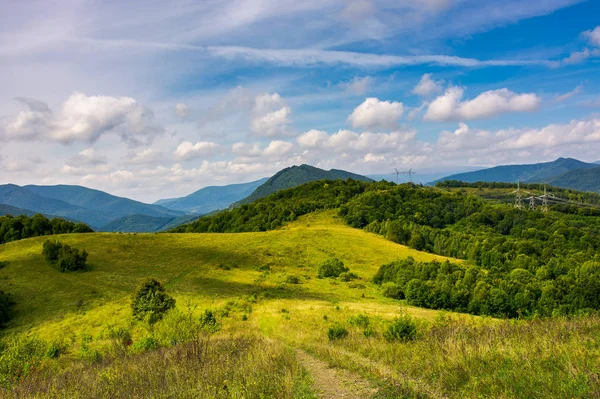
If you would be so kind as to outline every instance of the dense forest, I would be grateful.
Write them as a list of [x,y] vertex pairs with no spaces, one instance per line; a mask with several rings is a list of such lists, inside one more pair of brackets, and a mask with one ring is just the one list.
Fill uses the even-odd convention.
[[[526,210],[484,199],[477,195],[459,190],[448,191],[408,184],[400,185],[384,182],[366,183],[348,179],[344,181],[319,181],[276,193],[253,203],[178,227],[175,232],[226,232],[259,231],[274,229],[299,216],[316,210],[339,208],[339,214],[348,225],[382,235],[393,241],[419,250],[465,260],[464,264],[433,263],[420,264],[410,260],[394,262],[384,266],[374,281],[381,283],[394,283],[396,287],[387,287],[397,297],[406,298],[409,303],[421,306],[508,317],[578,313],[590,309],[600,309],[600,217],[566,211],[559,206],[546,213]],[[564,191],[579,196],[593,203],[595,194]],[[513,188],[505,183],[491,183],[485,188]],[[444,182],[445,187],[456,187],[456,183]],[[464,187],[480,187],[475,183]]]
[[287,222],[295,220],[299,216],[319,210],[338,208],[352,198],[366,191],[390,189],[395,184],[385,182],[369,183],[351,179],[344,180],[324,180],[308,183],[298,187],[279,191],[250,204],[245,204],[233,209],[221,212],[216,215],[208,217],[203,217],[191,223],[174,228],[170,232],[255,232],[276,229]]
[[59,218],[48,219],[43,215],[37,214],[32,217],[22,215],[14,217],[9,215],[0,216],[0,244],[27,238],[41,236],[57,234],[76,233],[85,233],[94,231],[89,226],[83,223],[76,223]]

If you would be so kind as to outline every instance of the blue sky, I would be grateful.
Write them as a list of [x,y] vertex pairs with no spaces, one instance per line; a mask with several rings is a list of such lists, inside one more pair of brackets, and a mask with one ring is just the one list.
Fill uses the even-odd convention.
[[550,161],[563,155],[594,162],[600,158],[600,2],[571,0],[524,1],[450,0],[268,0],[140,1],[107,2],[80,0],[59,1],[4,1],[0,8],[0,183],[79,184],[146,201],[187,194],[207,185],[243,182],[270,175],[283,167],[303,163],[370,174],[411,167],[422,173],[457,170],[461,168]]

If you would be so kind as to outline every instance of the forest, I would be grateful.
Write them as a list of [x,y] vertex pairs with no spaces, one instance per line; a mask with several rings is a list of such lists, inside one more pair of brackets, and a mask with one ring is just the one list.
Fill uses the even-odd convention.
[[94,232],[88,225],[79,222],[77,223],[60,218],[55,218],[49,219],[41,214],[37,214],[32,217],[22,215],[14,217],[9,215],[0,216],[0,244],[27,238],[39,236],[43,236],[57,234],[80,233]]
[[[226,232],[263,231],[277,228],[301,215],[321,209],[339,209],[338,214],[348,225],[381,235],[392,241],[423,251],[464,260],[464,264],[433,263],[425,265],[409,260],[399,261],[384,265],[375,280],[378,284],[393,283],[398,287],[388,287],[398,297],[418,306],[505,317],[526,317],[571,314],[600,309],[600,235],[600,217],[561,211],[561,207],[551,208],[550,212],[531,211],[484,199],[475,194],[459,191],[447,192],[438,188],[424,187],[409,184],[397,185],[385,182],[365,183],[349,179],[345,181],[319,181],[276,193],[258,201],[176,228],[174,232]],[[406,276],[397,270],[407,271]]]

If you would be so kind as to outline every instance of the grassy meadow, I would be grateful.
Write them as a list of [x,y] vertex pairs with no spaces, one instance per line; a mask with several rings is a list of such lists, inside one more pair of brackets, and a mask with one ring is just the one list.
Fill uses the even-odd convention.
[[[312,378],[295,356],[297,348],[335,367],[352,371],[378,388],[377,398],[457,398],[600,397],[600,320],[597,316],[527,321],[506,321],[405,306],[402,302],[385,297],[371,279],[382,264],[411,256],[420,262],[443,258],[389,242],[380,236],[347,227],[330,211],[305,216],[279,230],[260,233],[213,234],[124,234],[102,233],[61,235],[52,237],[89,253],[89,272],[60,273],[46,264],[41,253],[44,236],[0,245],[0,261],[8,264],[0,270],[1,285],[14,296],[16,315],[1,333],[5,348],[0,369],[1,394],[10,397],[127,397],[313,398],[317,391]],[[131,317],[130,297],[138,282],[147,277],[159,278],[177,301],[177,308],[152,326]],[[316,278],[318,264],[335,256],[360,278],[350,281]],[[406,314],[417,324],[417,336],[409,341],[386,339],[385,333],[393,319]],[[194,321],[208,308],[216,312],[221,330],[213,334],[196,333]],[[340,325],[349,331],[346,338],[329,340],[328,329]]]

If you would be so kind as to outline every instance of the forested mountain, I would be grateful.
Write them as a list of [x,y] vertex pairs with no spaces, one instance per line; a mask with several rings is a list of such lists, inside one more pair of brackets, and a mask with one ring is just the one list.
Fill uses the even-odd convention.
[[29,217],[33,216],[37,213],[36,212],[24,209],[19,208],[4,204],[0,204],[0,216],[7,215],[13,215],[15,216],[20,215],[29,216]]
[[101,228],[102,231],[115,232],[138,232],[142,233],[147,232],[157,232],[169,229],[198,218],[198,215],[186,215],[174,217],[156,217],[145,215],[134,214],[123,217],[110,222]]
[[577,190],[583,191],[600,192],[600,165],[595,168],[591,168],[579,169],[571,171],[554,178],[548,180],[547,182],[553,186],[565,188],[571,188]]
[[337,208],[339,216],[350,226],[383,235],[390,240],[423,251],[465,260],[464,265],[437,262],[420,263],[409,260],[384,266],[374,281],[380,284],[389,283],[390,296],[408,299],[411,304],[439,309],[450,309],[469,313],[511,317],[538,315],[573,314],[590,309],[600,309],[600,219],[598,211],[583,210],[580,214],[559,204],[551,205],[550,212],[531,211],[483,199],[477,195],[407,184],[398,186],[387,182],[370,183],[350,180],[312,182],[295,188],[280,191],[267,197],[211,217],[204,217],[190,224],[178,227],[172,232],[228,232],[261,231],[275,229],[298,216],[321,209]]
[[580,161],[570,158],[560,158],[552,162],[520,165],[508,165],[495,167],[472,172],[463,173],[447,176],[439,180],[455,180],[467,182],[476,182],[480,181],[495,182],[515,182],[548,183],[553,179],[566,173],[573,170],[595,168],[597,165]]
[[[22,187],[11,184],[0,185],[0,204],[14,207],[11,214],[15,215],[20,214],[40,213],[50,216],[60,217],[83,222],[98,230],[110,222],[134,213],[157,217],[165,217],[171,219],[185,214],[184,212],[167,209],[159,206],[146,204],[136,201],[111,195],[104,192],[83,187],[62,185],[58,186],[28,186]],[[21,213],[19,209],[27,211],[27,213]]]
[[235,184],[223,186],[211,186],[203,188],[187,196],[179,198],[165,199],[158,200],[153,204],[162,206],[169,209],[183,211],[190,213],[205,214],[213,211],[227,208],[233,203],[249,196],[257,188],[268,180],[268,178],[264,178],[259,180],[247,183]]
[[270,178],[263,184],[256,189],[251,195],[234,204],[236,206],[242,204],[247,204],[276,192],[279,190],[295,187],[309,182],[321,180],[339,180],[352,179],[360,181],[373,181],[370,178],[342,170],[332,169],[328,171],[304,164],[299,166],[294,166],[283,169]]

